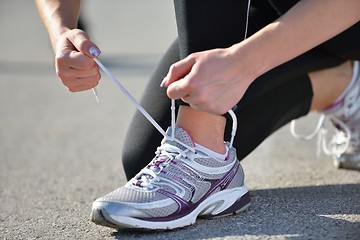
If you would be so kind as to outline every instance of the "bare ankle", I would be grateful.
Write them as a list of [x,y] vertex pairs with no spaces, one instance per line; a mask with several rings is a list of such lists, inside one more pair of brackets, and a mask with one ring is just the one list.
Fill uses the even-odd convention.
[[311,107],[311,111],[317,111],[322,110],[326,108],[336,101],[336,100],[343,92],[349,84],[352,78],[352,61],[348,61],[336,67],[310,73],[309,75],[313,88],[314,95]]
[[225,117],[208,113],[195,110],[187,106],[180,106],[176,125],[182,128],[187,131],[192,138],[194,142],[203,146],[215,152],[222,154],[226,153],[226,148],[224,144],[224,133],[226,121]]

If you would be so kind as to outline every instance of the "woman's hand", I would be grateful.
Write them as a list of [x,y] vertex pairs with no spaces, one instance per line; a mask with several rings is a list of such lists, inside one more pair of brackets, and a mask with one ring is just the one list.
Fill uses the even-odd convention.
[[246,64],[246,61],[241,61],[230,47],[225,49],[215,49],[202,52],[198,52],[190,55],[186,58],[172,65],[161,86],[167,87],[167,94],[172,99],[180,99],[189,104],[192,108],[220,115],[225,113],[238,103],[251,83],[254,79],[250,73],[251,66],[246,68],[240,64]]
[[56,56],[55,55],[56,73],[64,85],[72,92],[88,90],[96,86],[101,78],[98,67],[92,58],[96,57],[100,54],[100,50],[95,44],[90,41],[88,36],[84,31],[77,29],[73,29],[62,34],[56,44],[55,52]]
[[223,114],[236,104],[242,97],[248,87],[254,79],[277,66],[292,59],[337,35],[359,21],[360,17],[360,0],[350,0],[345,3],[341,0],[325,1],[319,1],[301,0],[281,17],[263,28],[245,40],[227,49],[217,49],[196,53],[173,65],[163,83],[168,88],[167,93],[170,98],[175,99],[181,98],[193,108],[217,114]]

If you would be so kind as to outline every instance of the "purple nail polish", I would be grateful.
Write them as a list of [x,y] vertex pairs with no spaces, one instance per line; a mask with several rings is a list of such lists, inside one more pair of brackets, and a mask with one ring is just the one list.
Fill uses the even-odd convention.
[[89,53],[94,56],[96,57],[100,55],[101,51],[98,49],[94,47],[92,47],[89,49]]

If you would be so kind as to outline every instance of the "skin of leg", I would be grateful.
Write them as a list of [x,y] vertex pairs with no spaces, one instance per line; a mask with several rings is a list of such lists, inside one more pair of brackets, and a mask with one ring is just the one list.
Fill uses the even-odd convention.
[[224,154],[226,151],[223,138],[224,138],[224,134],[226,122],[226,118],[222,116],[196,110],[195,110],[188,106],[183,105],[179,107],[176,125],[186,130],[190,135],[193,141],[211,150],[219,153]]
[[352,61],[347,61],[342,64],[338,66],[331,68],[317,71],[309,73],[309,75],[313,89],[314,95],[310,111],[320,111],[324,109],[329,106],[336,101],[336,100],[346,88],[350,82],[352,77]]

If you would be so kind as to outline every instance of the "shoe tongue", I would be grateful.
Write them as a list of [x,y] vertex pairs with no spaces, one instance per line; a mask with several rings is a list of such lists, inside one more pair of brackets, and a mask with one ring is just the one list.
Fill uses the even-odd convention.
[[[193,142],[191,137],[190,136],[184,129],[180,128],[175,128],[175,132],[174,137],[178,140],[192,148],[196,146],[195,145]],[[179,148],[183,150],[185,149],[185,147],[178,143],[169,139],[165,141],[166,142]],[[168,136],[172,136],[172,129],[173,128],[169,127],[166,132]]]

